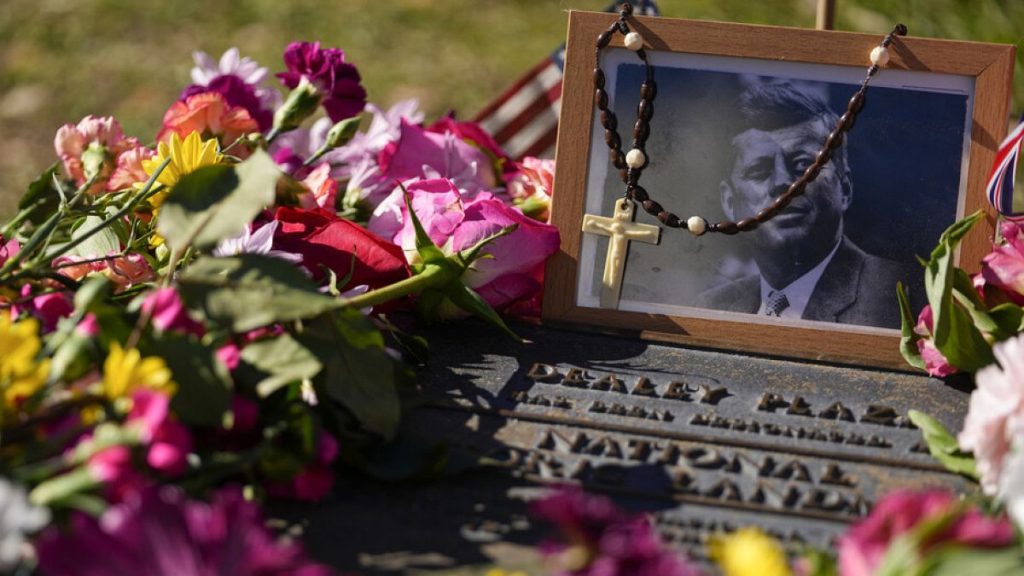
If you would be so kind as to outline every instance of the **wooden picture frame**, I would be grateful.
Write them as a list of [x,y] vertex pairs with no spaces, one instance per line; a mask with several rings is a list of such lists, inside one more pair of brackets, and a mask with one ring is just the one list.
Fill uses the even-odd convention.
[[[834,322],[776,318],[704,307],[697,285],[705,271],[692,262],[721,253],[749,268],[751,247],[733,253],[713,243],[730,243],[743,236],[706,235],[696,239],[683,229],[663,229],[660,247],[629,247],[622,298],[614,308],[601,307],[592,290],[604,261],[603,239],[581,232],[585,212],[611,216],[616,198],[625,190],[609,160],[602,128],[595,117],[593,76],[596,38],[616,20],[615,14],[570,12],[551,220],[562,233],[561,248],[547,264],[542,320],[548,324],[628,334],[642,338],[697,346],[895,369],[909,369],[898,352],[899,329]],[[991,249],[995,216],[984,197],[984,185],[998,146],[1006,133],[1015,47],[898,36],[889,49],[891,60],[872,82],[865,107],[848,137],[854,185],[862,190],[856,227],[848,210],[847,229],[866,238],[878,237],[878,219],[886,223],[885,244],[927,257],[942,230],[956,219],[982,209],[988,216],[962,241],[958,265],[976,271],[981,257]],[[725,102],[733,102],[745,82],[796,84],[827,97],[848,85],[851,96],[869,66],[868,55],[885,34],[864,34],[636,16],[629,23],[642,37],[659,83],[643,184],[655,200],[684,219],[694,214],[685,208],[693,205],[710,223],[721,219],[724,201],[721,151],[738,145],[725,134],[716,134],[716,126],[731,122]],[[601,58],[612,108],[618,114],[623,151],[629,150],[642,65],[617,33]],[[655,225],[659,222],[638,208],[635,221]],[[889,294],[896,309],[895,286],[876,286]],[[709,164],[717,164],[722,175],[717,186]],[[896,191],[882,178],[904,178]],[[922,190],[943,189],[935,198]],[[958,114],[933,114],[948,107]],[[917,173],[917,166],[941,158]],[[733,86],[718,95],[715,86]],[[718,147],[703,144],[705,140],[718,140]]]

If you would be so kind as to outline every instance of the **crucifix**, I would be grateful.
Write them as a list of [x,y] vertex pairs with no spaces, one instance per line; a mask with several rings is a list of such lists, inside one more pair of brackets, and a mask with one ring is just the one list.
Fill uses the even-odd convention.
[[600,307],[615,309],[618,305],[629,242],[634,240],[658,245],[660,237],[660,227],[652,225],[633,223],[634,203],[626,198],[621,198],[616,202],[613,218],[585,213],[582,224],[582,232],[609,236],[609,240],[600,296]]

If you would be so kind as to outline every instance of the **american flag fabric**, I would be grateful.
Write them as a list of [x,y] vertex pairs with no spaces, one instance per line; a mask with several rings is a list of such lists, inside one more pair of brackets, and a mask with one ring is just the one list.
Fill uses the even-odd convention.
[[1024,141],[1024,115],[1017,126],[1001,144],[987,184],[987,194],[990,202],[1000,214],[1008,218],[1019,220],[1024,219],[1024,212],[1013,212],[1013,197],[1014,185],[1021,148]]
[[[553,157],[554,153],[561,99],[565,46],[564,42],[554,52],[539,63],[501,95],[482,110],[475,118],[513,158],[519,159],[525,156]],[[655,16],[660,15],[654,0],[633,0],[633,4],[636,14]],[[622,2],[614,2],[605,10],[614,13]]]

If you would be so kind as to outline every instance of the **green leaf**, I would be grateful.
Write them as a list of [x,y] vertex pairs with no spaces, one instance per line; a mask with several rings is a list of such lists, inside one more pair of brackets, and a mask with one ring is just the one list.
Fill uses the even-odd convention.
[[157,340],[143,350],[146,355],[157,355],[163,358],[172,373],[177,389],[170,406],[185,424],[200,426],[218,426],[222,423],[224,414],[230,409],[231,395],[231,380],[226,368],[216,357],[212,349],[189,337],[171,332],[166,332]]
[[397,388],[398,366],[385,350],[383,336],[370,320],[357,311],[346,309],[314,320],[297,339],[315,354],[323,365],[323,369],[317,377],[318,390],[324,390],[328,397],[353,415],[366,430],[390,440],[397,433],[400,417],[400,401]]
[[929,449],[930,454],[952,472],[964,475],[976,480],[979,478],[973,456],[960,451],[959,445],[956,439],[942,423],[927,414],[914,410],[910,410],[907,417],[921,430],[923,438]]
[[953,295],[954,280],[957,275],[953,260],[957,245],[974,224],[985,215],[980,211],[954,224],[944,232],[926,267],[925,286],[934,321],[932,339],[935,346],[952,365],[966,371],[974,371],[994,361],[991,347],[973,322],[967,311],[957,302]]
[[204,167],[186,175],[174,186],[161,206],[157,230],[175,250],[182,250],[190,245],[200,249],[211,247],[224,238],[239,235],[264,207],[272,203],[275,197],[275,186],[282,172],[264,151],[256,151],[251,157],[236,166],[219,165]]
[[916,323],[909,304],[909,300],[904,287],[901,282],[897,282],[897,296],[901,317],[901,329],[900,352],[908,364],[921,370],[925,370],[925,363],[920,354],[917,343],[921,338],[914,330]]
[[1001,330],[1012,335],[1024,331],[1024,308],[1013,303],[1008,302],[999,305],[989,310],[989,313],[995,323],[999,326]]
[[85,258],[99,257],[119,253],[121,249],[119,237],[112,225],[103,226],[104,218],[96,215],[90,215],[80,221],[72,233],[72,240],[92,234],[87,239],[72,250],[72,254]]
[[274,338],[257,341],[246,346],[241,355],[242,359],[266,374],[265,378],[255,386],[260,397],[267,397],[288,383],[312,378],[320,372],[322,365],[313,353],[286,333]]
[[342,306],[343,302],[319,292],[317,286],[294,265],[281,259],[255,254],[243,254],[235,257],[223,258],[204,257],[197,260],[177,277],[180,293],[187,306],[200,311],[210,321],[230,328],[237,333],[276,323],[311,317]]
[[461,281],[446,289],[444,293],[454,304],[467,311],[498,327],[517,341],[523,342],[523,339],[510,330],[499,315],[475,291],[461,283]]
[[52,165],[30,184],[27,191],[20,200],[18,206],[19,211],[29,211],[27,219],[37,226],[57,211],[61,201],[60,195],[55,186],[54,179],[61,163],[57,162]]
[[929,554],[926,560],[928,576],[961,576],[965,574],[974,574],[986,576],[1024,576],[1024,557],[1016,546],[1010,546],[999,549],[966,548],[954,546],[950,546]]

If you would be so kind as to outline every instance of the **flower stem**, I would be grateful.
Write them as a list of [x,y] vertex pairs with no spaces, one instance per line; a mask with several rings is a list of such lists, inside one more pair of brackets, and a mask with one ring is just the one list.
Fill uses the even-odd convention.
[[441,266],[433,265],[428,265],[420,273],[390,285],[379,288],[345,300],[345,304],[351,307],[358,308],[370,307],[423,291],[430,288],[439,288],[449,283],[452,279],[449,270]]

